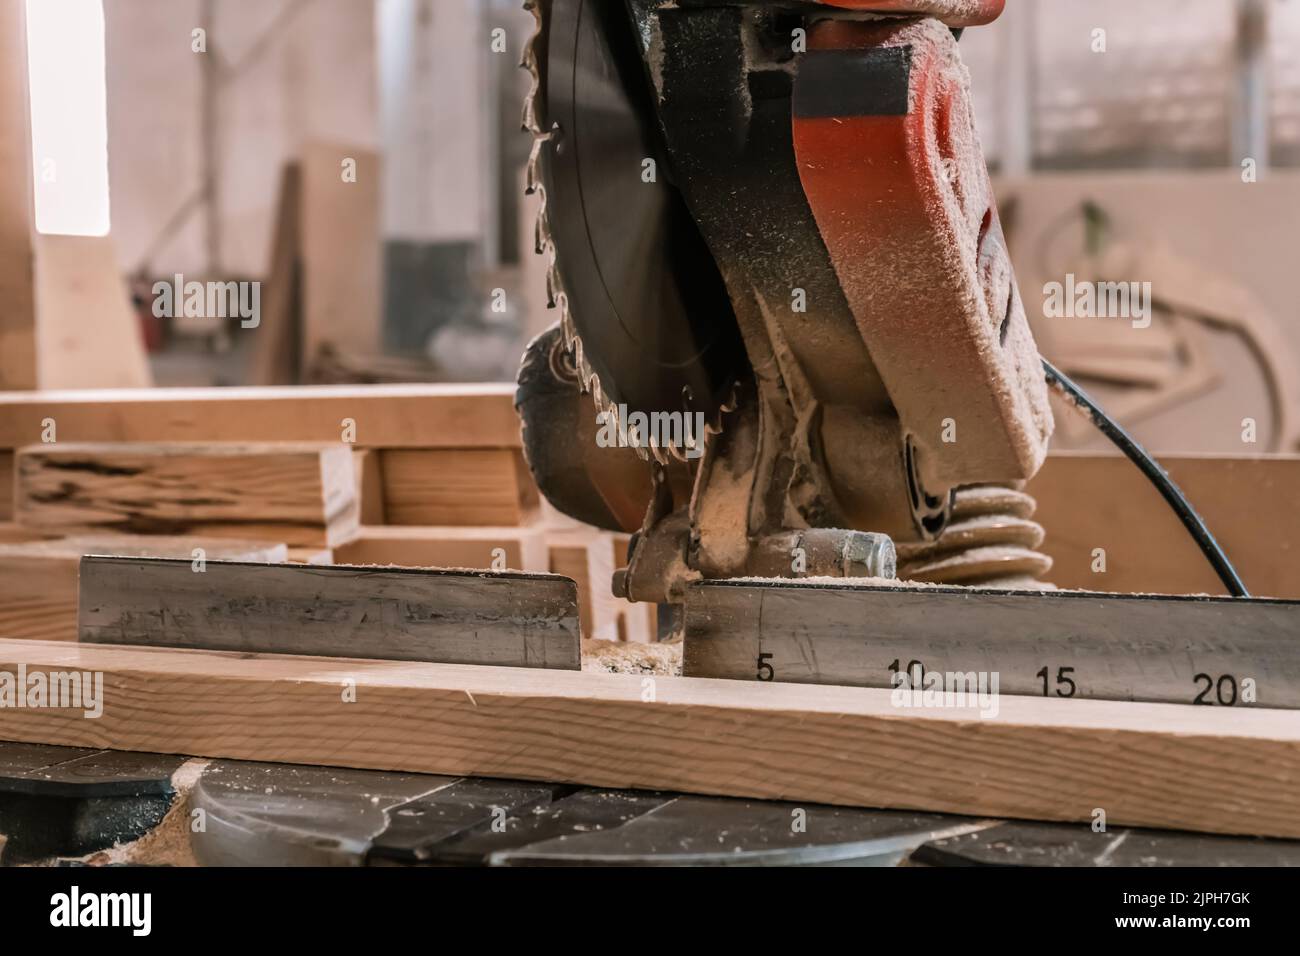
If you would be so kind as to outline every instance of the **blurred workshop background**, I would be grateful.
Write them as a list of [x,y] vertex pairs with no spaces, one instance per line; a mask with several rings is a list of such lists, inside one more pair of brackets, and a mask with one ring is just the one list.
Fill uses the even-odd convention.
[[[542,263],[533,253],[534,202],[523,194],[529,139],[519,124],[529,80],[518,61],[534,22],[517,0],[71,0],[50,4],[28,2],[29,75],[0,48],[0,97],[30,96],[36,206],[36,297],[41,354],[27,363],[15,336],[0,367],[3,388],[509,380],[527,339],[550,324]],[[978,122],[1025,301],[1042,350],[1089,386],[1156,451],[1242,451],[1241,421],[1258,419],[1257,451],[1295,449],[1300,409],[1300,301],[1294,278],[1300,239],[1300,3],[1295,0],[1012,0],[996,24],[966,31],[960,43],[972,75]],[[1152,282],[1151,326],[1043,316],[1044,285],[1083,280]],[[157,282],[259,282],[260,320],[157,314]],[[1102,447],[1085,424],[1059,414],[1057,447]],[[16,136],[0,127],[0,163]],[[78,28],[49,10],[76,7]],[[73,180],[94,195],[67,198]]]

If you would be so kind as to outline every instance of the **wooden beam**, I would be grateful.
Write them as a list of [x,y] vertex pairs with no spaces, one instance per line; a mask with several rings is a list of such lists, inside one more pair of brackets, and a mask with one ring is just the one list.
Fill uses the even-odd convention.
[[28,392],[0,392],[0,449],[47,441],[48,419],[55,424],[57,441],[174,442],[343,442],[349,422],[354,426],[354,447],[387,447],[520,448],[520,424],[513,408],[514,386],[507,384],[479,385],[397,385],[236,388],[163,388],[155,389]]
[[265,283],[265,304],[253,339],[246,380],[248,384],[260,386],[296,384],[301,374],[301,327],[302,307],[300,222],[302,199],[302,175],[299,163],[289,162],[282,169],[274,224],[268,277]]
[[12,521],[13,515],[14,493],[14,455],[12,451],[0,449],[0,522],[7,522]]
[[[548,562],[545,534],[540,527],[427,527],[363,526],[355,537],[335,549],[335,559],[341,564],[364,565],[395,565],[413,567],[470,568],[565,573]],[[578,581],[580,596],[584,582]]]
[[[1047,533],[1041,549],[1054,560],[1047,578],[1059,587],[1134,593],[1224,594],[1224,588],[1182,525],[1144,476],[1123,456],[1076,453],[1053,454],[1026,489],[1039,502],[1035,517]],[[1162,456],[1158,459],[1197,508],[1254,595],[1300,599],[1300,576],[1295,572],[1300,556],[1300,507],[1296,507],[1296,488],[1300,486],[1300,455],[1234,456]]]
[[41,388],[146,388],[152,385],[152,374],[147,361],[140,324],[123,281],[111,235],[98,236],[38,235],[36,264],[38,319],[38,380]]
[[31,142],[29,112],[24,0],[0,0],[0,304],[0,389],[32,389],[38,387],[31,177]]
[[85,557],[81,562],[79,633],[82,642],[373,658],[577,669],[581,661],[574,584],[553,575],[398,568],[209,562],[202,573],[194,573],[189,561]]
[[28,446],[17,453],[15,511],[17,524],[47,530],[109,530],[136,533],[204,534],[223,537],[260,538],[292,544],[329,546],[347,539],[357,529],[356,487],[351,449],[345,445],[123,445],[60,443]]
[[382,310],[382,244],[380,234],[380,156],[357,145],[310,143],[303,148],[300,244],[302,252],[302,301],[303,309],[301,359],[307,374],[321,357],[321,351],[375,353],[380,350]]
[[399,525],[521,525],[534,514],[538,505],[538,493],[519,450],[508,448],[492,449],[386,449],[381,454],[385,523]]
[[15,677],[74,671],[103,674],[102,716],[87,720],[85,706],[54,708],[5,707],[0,737],[15,741],[429,773],[564,781],[579,784],[1008,817],[1089,822],[1102,807],[1110,824],[1300,838],[1300,727],[1290,714],[1263,710],[1002,697],[996,718],[982,720],[975,709],[896,709],[887,690],[373,661],[320,659],[13,641],[0,644],[0,671]]
[[379,449],[355,449],[354,456],[354,468],[356,476],[359,519],[363,525],[382,525],[385,521],[384,492]]
[[290,563],[314,565],[331,565],[335,563],[333,550],[329,548],[322,548],[307,546],[295,546],[287,549],[286,561]]
[[109,534],[0,544],[0,637],[75,641],[77,637],[78,567],[82,554],[126,555],[193,560],[195,549],[202,549],[204,560],[236,560],[278,562],[288,560],[284,544],[191,537],[113,535]]
[[23,543],[46,540],[56,540],[59,535],[21,527],[11,522],[0,522],[0,544]]

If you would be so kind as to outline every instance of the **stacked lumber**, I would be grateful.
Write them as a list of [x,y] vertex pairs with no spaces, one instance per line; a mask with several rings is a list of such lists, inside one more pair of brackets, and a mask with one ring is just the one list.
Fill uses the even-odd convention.
[[[641,641],[655,640],[655,608],[615,599],[608,589],[613,570],[625,563],[626,539],[574,522],[543,507],[524,460],[511,385],[405,385],[168,389],[0,394],[0,521],[11,521],[17,536],[76,539],[111,534],[125,555],[167,557],[174,551],[155,553],[134,537],[184,536],[208,543],[231,538],[263,548],[279,548],[290,562],[562,572],[577,581],[584,637]],[[23,633],[54,637],[67,615],[44,629],[25,624]]]
[[356,485],[351,451],[345,445],[127,444],[58,442],[24,447],[16,452],[14,479],[14,518],[21,527],[64,533],[110,531],[140,534],[201,534],[277,541],[298,546],[333,546],[351,538],[357,527]]

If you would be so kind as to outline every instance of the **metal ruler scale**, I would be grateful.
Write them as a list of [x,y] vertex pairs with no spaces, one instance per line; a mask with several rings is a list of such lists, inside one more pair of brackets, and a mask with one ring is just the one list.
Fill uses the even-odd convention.
[[694,584],[686,599],[684,675],[889,688],[899,686],[898,672],[906,674],[909,688],[963,686],[971,674],[996,675],[998,693],[1030,696],[1300,709],[1300,601],[1058,591],[975,590],[951,587],[893,587],[738,579]]

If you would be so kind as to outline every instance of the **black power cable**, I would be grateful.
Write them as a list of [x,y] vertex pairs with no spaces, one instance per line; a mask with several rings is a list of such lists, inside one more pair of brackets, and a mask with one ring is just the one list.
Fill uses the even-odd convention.
[[1067,376],[1046,359],[1041,358],[1048,384],[1064,394],[1071,403],[1086,412],[1092,423],[1126,455],[1152,483],[1172,508],[1207,558],[1227,590],[1233,597],[1250,597],[1249,593],[1237,572],[1204,522],[1163,468],[1114,420],[1107,415],[1094,400]]

